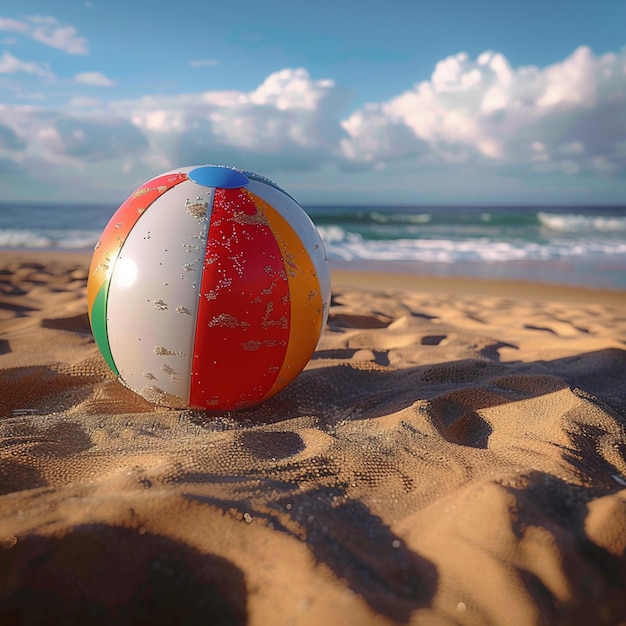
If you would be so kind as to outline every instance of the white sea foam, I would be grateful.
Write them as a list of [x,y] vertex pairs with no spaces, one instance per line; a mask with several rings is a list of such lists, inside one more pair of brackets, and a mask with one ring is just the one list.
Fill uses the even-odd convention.
[[71,230],[67,230],[65,231],[55,231],[50,233],[59,248],[68,249],[84,249],[93,248],[97,242],[101,234],[99,231]]
[[67,249],[82,249],[93,248],[100,234],[94,231],[70,230],[61,231],[51,230],[43,230],[39,231],[23,229],[9,229],[0,229],[0,248],[15,248],[38,249],[58,248]]
[[381,224],[426,224],[432,221],[432,215],[429,213],[418,213],[414,214],[404,213],[384,213],[373,211],[369,213],[369,218],[374,222]]
[[0,229],[0,248],[45,248],[53,245],[53,241],[49,238],[35,232],[29,230],[9,229]]
[[542,243],[527,241],[502,241],[479,238],[470,240],[426,239],[367,240],[354,233],[347,233],[335,225],[329,231],[322,229],[322,235],[329,258],[347,261],[365,260],[378,261],[418,261],[428,263],[457,263],[466,261],[501,262],[530,260],[539,261],[579,258],[588,256],[599,257],[617,256],[626,257],[626,241],[590,240],[584,243],[567,239],[557,239]]
[[554,213],[538,212],[537,217],[541,225],[549,229],[556,231],[572,233],[613,232],[621,232],[626,231],[626,217],[622,216],[603,216],[572,214],[558,214]]
[[325,243],[326,244],[335,244],[345,242],[358,242],[363,240],[363,237],[359,234],[348,231],[337,225],[319,225],[317,229]]

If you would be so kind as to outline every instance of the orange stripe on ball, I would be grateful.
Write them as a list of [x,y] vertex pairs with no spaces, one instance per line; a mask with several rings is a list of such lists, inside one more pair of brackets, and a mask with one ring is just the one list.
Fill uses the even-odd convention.
[[285,218],[268,203],[258,196],[246,191],[253,200],[261,213],[265,215],[279,247],[288,281],[290,300],[290,322],[288,343],[285,358],[275,382],[264,398],[268,398],[280,391],[303,369],[315,349],[322,329],[323,317],[323,299],[317,274],[313,263],[300,238]]

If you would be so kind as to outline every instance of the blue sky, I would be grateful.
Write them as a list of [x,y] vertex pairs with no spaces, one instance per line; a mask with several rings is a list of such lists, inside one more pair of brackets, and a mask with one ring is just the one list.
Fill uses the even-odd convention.
[[98,0],[56,3],[25,0],[0,9],[0,200],[119,202],[146,179],[178,166],[212,162],[252,169],[275,180],[303,203],[513,204],[626,204],[626,1],[612,0],[568,2],[410,1],[397,2],[283,1],[218,3]]

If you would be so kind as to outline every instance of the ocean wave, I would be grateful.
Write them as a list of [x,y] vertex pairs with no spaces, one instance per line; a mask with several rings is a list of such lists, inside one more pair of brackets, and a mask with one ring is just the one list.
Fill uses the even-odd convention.
[[337,244],[345,242],[358,242],[363,241],[363,236],[359,233],[352,232],[345,229],[338,225],[318,225],[317,229],[325,244]]
[[92,249],[101,233],[93,231],[71,230],[43,230],[9,229],[0,229],[0,248],[11,249],[21,248],[26,249],[45,249],[58,248],[66,250]]
[[331,208],[325,207],[321,208],[308,208],[307,212],[316,224],[343,224],[347,223],[363,225],[413,225],[426,224],[432,221],[434,217],[432,213],[420,210],[400,210],[396,211],[383,209],[377,210],[352,209],[347,207]]
[[341,237],[335,232],[335,238],[324,238],[325,233],[321,232],[329,259],[336,259],[346,261],[366,260],[375,261],[416,261],[428,263],[457,263],[478,261],[487,262],[501,262],[530,260],[539,261],[592,257],[626,257],[626,242],[613,241],[589,241],[585,243],[566,240],[545,243],[525,241],[501,241],[485,239],[462,240],[432,239],[367,240],[360,238]]
[[457,224],[461,226],[490,224],[495,226],[518,225],[530,225],[539,223],[535,209],[484,209],[453,207],[412,207],[394,208],[384,207],[367,209],[346,207],[310,207],[306,210],[316,224],[351,224],[361,226],[395,226],[446,225]]
[[426,224],[432,221],[433,217],[432,213],[417,213],[413,214],[409,213],[387,213],[372,211],[367,215],[372,222],[380,224],[407,224],[411,225],[422,224]]
[[568,233],[590,233],[597,232],[601,233],[622,232],[626,231],[626,216],[587,215],[577,214],[564,214],[541,212],[537,212],[537,218],[542,226],[551,230]]
[[384,207],[367,209],[343,207],[327,208],[310,209],[310,215],[315,223],[319,225],[335,224],[351,230],[390,229],[398,228],[433,229],[450,228],[501,229],[530,231],[537,229],[566,233],[626,233],[626,212],[624,208],[607,209],[593,208],[565,211],[556,209],[520,208],[465,208],[461,207],[415,208],[406,207],[397,209]]
[[29,230],[11,229],[0,229],[0,248],[31,248],[38,249],[51,247],[53,244],[53,240],[40,234]]

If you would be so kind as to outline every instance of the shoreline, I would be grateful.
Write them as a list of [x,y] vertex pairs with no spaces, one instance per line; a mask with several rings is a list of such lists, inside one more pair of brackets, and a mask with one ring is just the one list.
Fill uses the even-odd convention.
[[[574,286],[567,284],[557,284],[519,279],[509,280],[498,278],[471,277],[430,274],[413,274],[405,272],[355,268],[335,267],[331,264],[331,286],[346,286],[371,289],[397,289],[440,294],[455,294],[524,299],[547,301],[558,301],[582,303],[587,302],[626,306],[626,290]],[[92,251],[30,250],[10,250],[0,249],[0,268],[12,263],[37,263],[46,265],[52,262],[56,264],[72,263],[83,266],[88,270],[92,255]]]

